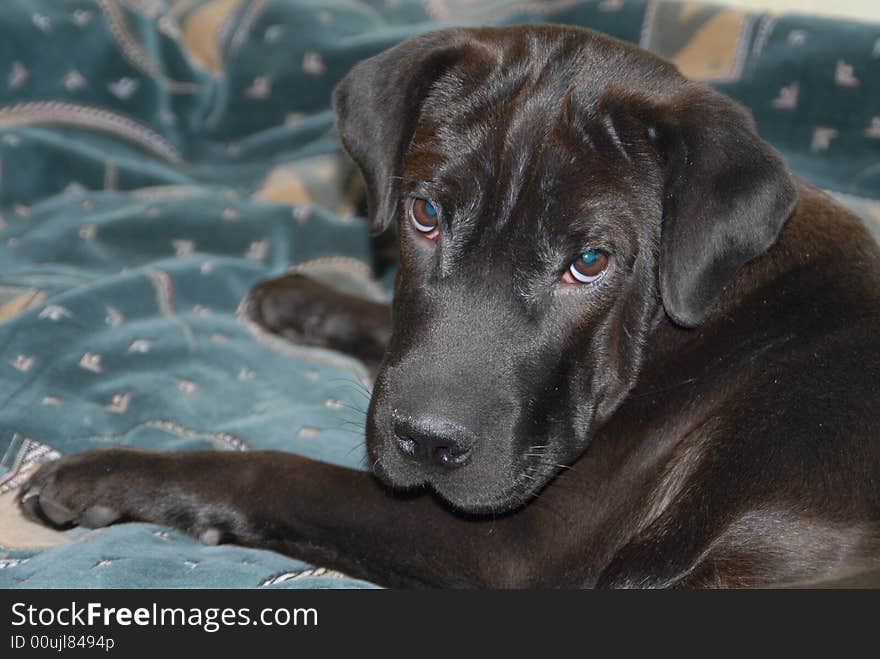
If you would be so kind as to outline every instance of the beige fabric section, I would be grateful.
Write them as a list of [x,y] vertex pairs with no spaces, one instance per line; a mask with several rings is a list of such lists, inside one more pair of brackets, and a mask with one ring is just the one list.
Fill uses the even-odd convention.
[[[702,80],[724,79],[731,77],[736,73],[738,48],[741,29],[748,14],[735,10],[725,10],[719,12],[709,20],[696,32],[685,47],[674,56],[673,60],[683,74],[691,79]],[[695,8],[695,5],[685,5],[682,9],[683,14]]]
[[53,530],[27,520],[22,514],[15,499],[18,493],[17,489],[0,495],[0,546],[10,549],[32,549],[50,547],[69,542],[73,540],[63,533]]
[[679,18],[682,23],[687,21],[699,12],[705,8],[702,2],[692,2],[684,0],[681,0],[682,6],[679,14]]
[[253,198],[281,203],[304,204],[312,201],[308,191],[301,180],[289,167],[279,166],[272,170],[254,194]]
[[710,0],[714,4],[718,4],[739,7],[753,11],[794,12],[859,19],[874,21],[880,21],[880,0],[838,0],[834,2],[827,0]]
[[214,0],[193,11],[186,19],[183,25],[181,39],[193,60],[216,76],[223,74],[223,64],[218,35],[221,28],[230,15],[241,5],[242,0]]
[[12,298],[4,300],[2,294],[0,294],[0,322],[5,321],[26,310],[42,303],[45,298],[45,294],[41,291],[33,290],[27,290],[27,292]]

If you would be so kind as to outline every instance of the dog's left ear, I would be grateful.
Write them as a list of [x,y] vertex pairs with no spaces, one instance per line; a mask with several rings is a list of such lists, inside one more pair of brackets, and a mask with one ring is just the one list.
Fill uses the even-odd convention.
[[471,41],[462,29],[446,29],[431,32],[411,38],[390,49],[357,64],[335,88],[332,99],[337,118],[337,128],[343,145],[359,167],[366,183],[371,228],[375,233],[384,230],[390,223],[396,207],[398,185],[395,178],[416,126],[423,98],[434,81],[447,69],[465,56]]
[[663,104],[654,136],[666,164],[666,181],[659,272],[660,291],[666,312],[677,324],[687,327],[697,326],[706,319],[725,286],[729,284],[742,266],[771,247],[798,200],[796,187],[780,155],[758,136],[749,113],[730,99],[701,85],[688,83],[683,92]]

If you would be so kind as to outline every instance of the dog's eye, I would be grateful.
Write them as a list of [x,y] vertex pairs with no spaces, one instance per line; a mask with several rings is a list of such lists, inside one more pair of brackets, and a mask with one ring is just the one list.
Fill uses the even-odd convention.
[[439,235],[439,214],[437,209],[429,200],[422,198],[414,198],[411,203],[410,208],[410,218],[413,225],[419,232],[429,239],[436,239]]
[[604,252],[592,249],[584,252],[574,261],[570,265],[562,279],[564,283],[575,284],[591,283],[596,281],[602,277],[607,269],[609,261],[608,255]]

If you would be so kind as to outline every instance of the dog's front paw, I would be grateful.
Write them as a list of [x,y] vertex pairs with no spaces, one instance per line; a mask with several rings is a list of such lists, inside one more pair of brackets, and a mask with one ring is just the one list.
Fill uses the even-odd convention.
[[125,488],[128,457],[135,452],[121,449],[106,449],[86,452],[59,459],[44,465],[22,486],[18,500],[24,515],[32,520],[57,529],[67,529],[78,525],[89,528],[103,527],[120,520],[129,514]]
[[246,317],[264,330],[283,337],[296,344],[327,348],[340,351],[361,360],[371,369],[375,369],[383,357],[391,333],[390,312],[387,304],[348,293],[301,273],[290,273],[258,283],[251,291],[242,308]]
[[285,275],[259,283],[251,291],[252,304],[250,308],[252,319],[265,329],[297,343],[322,347],[334,347],[334,330],[339,331],[350,319],[351,313],[348,308],[352,303],[353,298],[305,275],[296,273]]

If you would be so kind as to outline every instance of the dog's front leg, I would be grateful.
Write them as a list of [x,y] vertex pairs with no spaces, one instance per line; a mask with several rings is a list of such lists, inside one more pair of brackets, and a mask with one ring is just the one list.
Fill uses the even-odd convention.
[[467,520],[450,513],[430,496],[397,497],[389,495],[371,474],[305,459],[289,453],[265,451],[243,453],[209,452],[152,452],[127,449],[104,449],[78,454],[44,465],[21,490],[20,501],[27,516],[55,527],[102,526],[121,521],[144,521],[176,527],[210,544],[228,542],[279,551],[313,563],[340,569],[351,575],[389,586],[433,585],[502,587],[529,584],[536,576],[530,538],[529,509],[495,520]]

